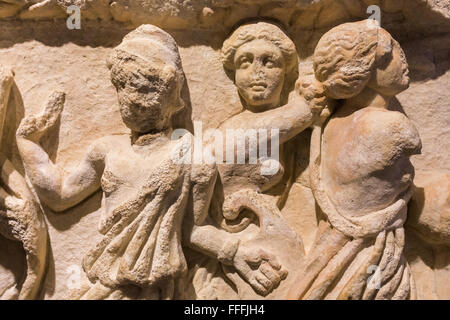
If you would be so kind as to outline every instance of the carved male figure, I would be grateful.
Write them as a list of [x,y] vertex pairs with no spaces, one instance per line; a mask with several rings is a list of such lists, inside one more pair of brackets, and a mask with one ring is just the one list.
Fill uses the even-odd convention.
[[184,79],[177,47],[173,39],[164,31],[149,25],[144,25],[127,35],[108,60],[112,81],[117,90],[121,114],[124,122],[131,130],[131,135],[120,135],[104,137],[92,144],[78,167],[66,174],[53,163],[39,144],[40,137],[53,125],[63,109],[64,93],[54,93],[45,110],[39,115],[25,118],[17,132],[18,144],[27,172],[42,202],[58,213],[77,204],[102,187],[105,199],[104,214],[99,224],[99,231],[105,236],[84,258],[83,267],[89,279],[94,284],[80,297],[84,299],[127,298],[172,298],[174,293],[174,282],[186,269],[185,261],[180,244],[180,231],[191,188],[191,172],[188,166],[177,165],[171,161],[170,155],[180,142],[170,140],[172,116],[183,107],[180,92]]
[[185,139],[172,140],[172,117],[185,106],[179,94],[185,80],[176,43],[170,35],[158,28],[150,25],[143,25],[126,36],[110,58],[111,79],[117,90],[121,114],[124,122],[131,130],[131,135],[104,137],[91,145],[86,155],[77,168],[66,175],[52,162],[39,144],[39,139],[55,122],[63,108],[64,94],[55,92],[42,114],[24,119],[17,133],[19,147],[28,175],[42,201],[55,211],[60,212],[75,205],[100,188],[103,192],[105,200],[103,217],[99,225],[99,230],[105,237],[87,254],[83,262],[83,268],[93,285],[80,296],[84,299],[120,299],[124,298],[167,299],[174,298],[176,283],[186,270],[186,263],[181,243],[182,237],[187,245],[235,267],[250,282],[256,283],[255,278],[262,273],[255,264],[262,264],[265,257],[252,258],[255,247],[241,244],[238,238],[204,223],[207,214],[216,176],[215,165],[200,165],[180,164],[173,159],[173,155],[182,150],[191,152],[184,147]]

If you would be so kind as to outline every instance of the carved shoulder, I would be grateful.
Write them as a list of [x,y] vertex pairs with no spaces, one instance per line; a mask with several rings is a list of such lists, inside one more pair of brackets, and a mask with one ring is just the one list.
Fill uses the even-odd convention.
[[103,161],[108,153],[114,149],[119,147],[121,141],[127,138],[125,135],[109,135],[111,136],[106,136],[98,139],[93,142],[90,146],[88,150],[87,156],[89,160],[94,162],[99,161]]
[[356,178],[371,175],[375,172],[383,171],[387,168],[395,166],[400,158],[406,160],[413,154],[419,153],[421,148],[421,141],[417,130],[410,120],[403,113],[376,108],[365,108],[345,117],[333,117],[325,128],[323,143],[325,152],[324,159],[329,170],[331,170],[345,181],[351,181]]
[[394,160],[400,156],[408,156],[419,153],[421,149],[421,140],[417,129],[411,121],[403,114],[399,112],[376,108],[366,108],[366,109],[356,112],[353,120],[360,124],[359,133],[366,137],[369,143],[373,143],[373,147],[377,147],[379,153],[382,154],[390,159]]

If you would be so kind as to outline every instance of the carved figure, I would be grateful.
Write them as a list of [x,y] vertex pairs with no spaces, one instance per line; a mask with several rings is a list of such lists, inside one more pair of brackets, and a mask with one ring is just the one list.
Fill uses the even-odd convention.
[[[118,135],[104,137],[93,143],[77,168],[65,173],[54,164],[39,144],[39,139],[56,121],[63,109],[65,94],[58,92],[54,93],[42,114],[29,116],[23,120],[17,133],[18,145],[28,174],[42,202],[58,213],[77,204],[100,188],[104,194],[104,214],[99,224],[99,231],[105,236],[84,258],[83,267],[92,285],[79,296],[83,299],[162,298],[172,298],[176,279],[186,271],[186,265],[180,242],[182,221],[191,193],[193,186],[190,166],[179,165],[172,161],[171,154],[183,141],[171,141],[171,120],[174,114],[183,108],[184,104],[180,97],[184,77],[177,47],[173,39],[161,29],[148,25],[143,25],[126,36],[108,60],[112,81],[117,90],[123,122],[131,129],[131,135]],[[203,201],[196,198],[195,203]]]
[[[9,159],[6,158],[2,149],[0,153],[1,172],[0,203],[0,234],[8,239],[15,241],[19,241],[22,245],[25,252],[26,264],[26,271],[21,282],[0,293],[0,299],[37,299],[45,271],[47,252],[47,230],[41,210],[27,184],[24,178],[16,169]],[[2,137],[4,124],[14,75],[12,71],[0,66],[0,140]]]
[[320,225],[315,243],[304,269],[290,293],[290,298],[305,299],[406,299],[415,297],[414,281],[403,253],[405,238],[403,226],[407,213],[407,204],[411,196],[414,169],[409,160],[410,156],[421,151],[421,143],[417,130],[404,114],[387,109],[392,98],[409,86],[408,65],[400,45],[383,29],[368,21],[342,24],[330,30],[320,40],[314,52],[314,65],[315,81],[302,87],[303,93],[311,103],[331,106],[331,99],[343,99],[336,112],[326,121],[315,126],[312,134],[310,159],[310,174],[312,190],[318,204],[328,220]]
[[104,137],[93,144],[78,167],[66,175],[51,160],[39,144],[39,139],[55,122],[63,108],[64,93],[54,93],[42,114],[25,118],[17,132],[19,148],[28,174],[41,200],[55,211],[61,212],[77,204],[101,187],[104,194],[104,215],[99,225],[99,230],[105,237],[84,257],[83,267],[92,285],[89,289],[81,294],[81,299],[103,299],[142,298],[149,299],[174,298],[178,281],[186,271],[186,263],[181,244],[182,237],[185,245],[235,267],[244,279],[256,286],[263,288],[256,279],[263,274],[257,264],[274,273],[283,271],[274,258],[266,254],[255,257],[255,246],[246,244],[238,238],[205,222],[217,173],[215,165],[193,165],[173,160],[179,152],[189,153],[193,151],[185,136],[172,141],[172,118],[184,105],[179,93],[185,80],[176,43],[167,33],[152,25],[143,25],[126,36],[109,60],[112,81],[118,93],[121,114],[124,122],[131,130],[131,135]]
[[[282,165],[278,160],[262,157],[260,152],[257,164],[249,163],[249,157],[261,144],[272,145],[272,153],[278,146],[272,138],[271,129],[279,129],[278,143],[282,145],[312,124],[321,112],[320,107],[312,109],[295,91],[288,100],[289,91],[297,77],[298,58],[294,43],[278,25],[266,22],[258,22],[245,24],[237,28],[224,43],[222,49],[222,60],[225,69],[234,80],[244,107],[242,112],[226,120],[218,128],[225,138],[223,154],[228,158],[227,152],[234,152],[232,158],[237,159],[239,152],[245,152],[245,165],[236,162],[218,164],[220,176],[220,189],[213,199],[212,214],[223,229],[233,233],[240,233],[241,237],[250,238],[257,245],[262,245],[264,251],[276,256],[277,260],[288,272],[288,276],[277,273],[273,274],[268,269],[262,278],[257,278],[260,287],[256,295],[237,276],[234,271],[224,266],[226,276],[236,284],[239,298],[245,299],[266,297],[273,298],[282,297],[292,280],[304,253],[300,237],[289,226],[277,207],[277,198],[262,193],[279,183],[284,173]],[[252,137],[245,136],[244,148],[227,149],[228,129],[238,129],[245,135],[248,129],[258,131],[258,143],[248,142]],[[275,162],[276,170],[265,175],[260,169],[268,162]],[[281,247],[290,247],[290,251],[282,251]],[[256,229],[251,226],[252,222],[260,225]],[[280,280],[285,283],[279,287]],[[261,135],[261,130],[267,134]]]

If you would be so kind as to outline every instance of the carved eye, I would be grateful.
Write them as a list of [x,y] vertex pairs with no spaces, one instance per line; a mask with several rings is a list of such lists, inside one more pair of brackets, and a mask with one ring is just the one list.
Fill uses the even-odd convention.
[[267,68],[271,68],[275,67],[275,63],[271,60],[270,59],[266,59],[265,64],[264,64]]
[[272,68],[276,67],[276,61],[274,61],[273,57],[269,56],[265,56],[262,61],[263,65],[264,66],[268,68]]
[[249,67],[250,66],[250,62],[249,61],[245,61],[241,63],[240,66],[241,69],[245,69]]
[[239,58],[237,67],[240,69],[244,69],[248,68],[251,64],[252,63],[251,58],[247,56],[242,56],[244,57]]

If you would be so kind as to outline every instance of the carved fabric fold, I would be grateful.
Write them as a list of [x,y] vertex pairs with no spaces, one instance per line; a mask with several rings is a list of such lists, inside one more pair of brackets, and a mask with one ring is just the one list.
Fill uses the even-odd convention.
[[[326,251],[331,253],[318,269],[316,260],[308,261],[305,267],[309,272],[309,281],[302,284],[302,289],[295,292],[299,299],[415,299],[415,288],[409,266],[403,254],[405,239],[403,225],[406,219],[407,211],[407,204],[412,194],[412,187],[403,193],[397,201],[383,209],[360,217],[345,217],[336,209],[323,188],[321,178],[321,147],[323,130],[324,126],[315,126],[311,137],[310,172],[312,191],[319,206],[328,219],[329,225],[320,231],[310,254]],[[337,232],[342,234],[342,240],[329,245],[320,246],[319,239],[332,237]],[[311,270],[311,266],[317,267]]]
[[[190,166],[175,164],[169,159],[156,169],[154,174],[138,196],[118,207],[104,225],[106,232],[103,239],[84,259],[83,266],[91,282],[100,281],[104,286],[115,287],[121,285],[134,284],[140,286],[148,286],[157,285],[162,281],[173,279],[178,277],[186,271],[187,267],[181,244],[181,227],[189,195],[191,185],[190,176]],[[167,179],[157,179],[162,175]]]
[[356,238],[372,236],[376,236],[380,232],[384,230],[392,230],[403,226],[407,215],[407,205],[412,195],[412,187],[409,187],[395,202],[383,209],[365,215],[360,217],[344,217],[335,207],[327,195],[322,183],[321,176],[321,145],[322,141],[323,127],[319,126],[315,126],[311,138],[310,169],[310,177],[312,190],[315,198],[320,208],[326,215],[331,224],[337,229],[349,237]]

